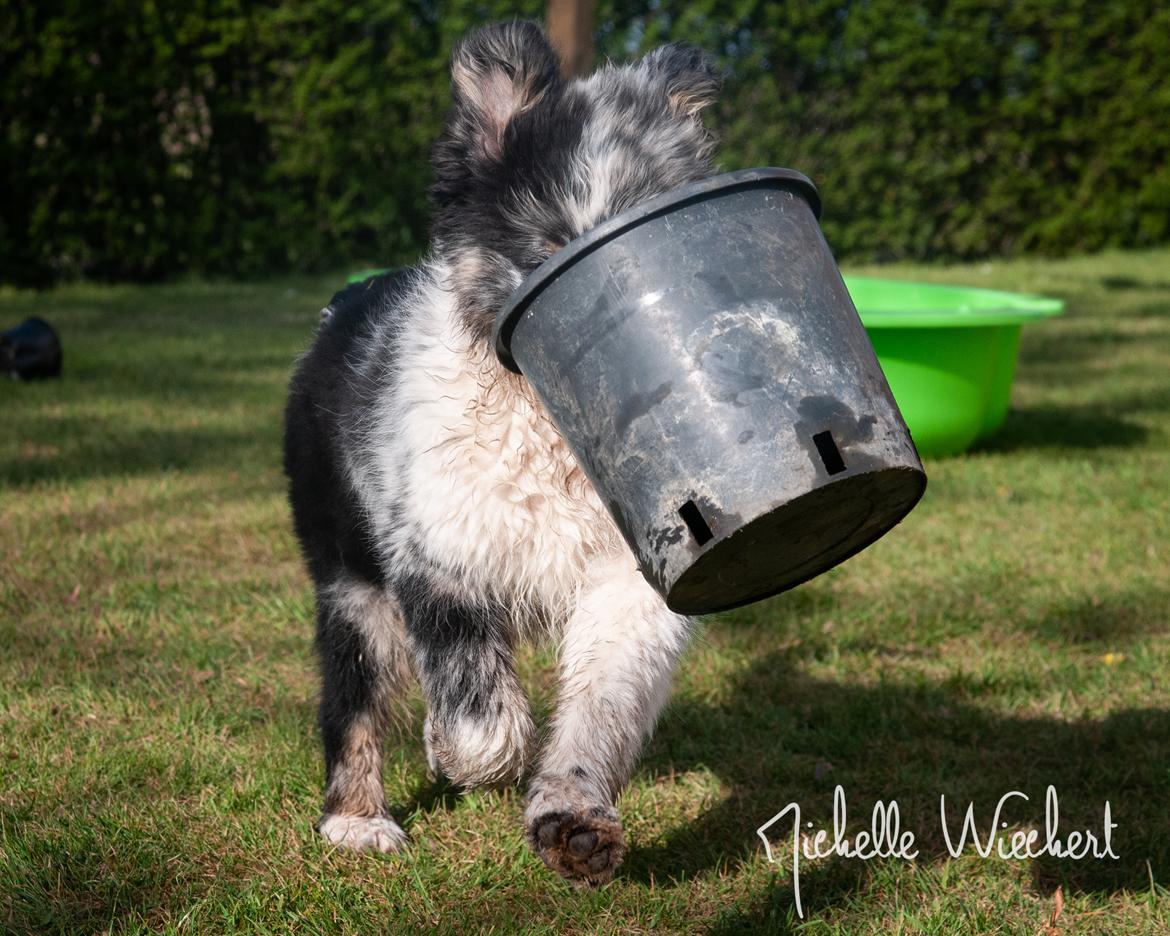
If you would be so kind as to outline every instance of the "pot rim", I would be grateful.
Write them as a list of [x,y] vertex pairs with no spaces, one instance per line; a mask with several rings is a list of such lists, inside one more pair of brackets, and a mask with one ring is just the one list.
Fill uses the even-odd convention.
[[716,194],[725,194],[745,189],[784,187],[795,189],[806,201],[819,220],[821,209],[820,195],[812,181],[800,172],[787,168],[759,167],[720,174],[679,187],[619,213],[574,239],[548,258],[525,278],[513,293],[493,325],[493,342],[497,356],[504,366],[515,373],[522,373],[510,352],[511,336],[520,318],[544,287],[567,267],[635,226]]

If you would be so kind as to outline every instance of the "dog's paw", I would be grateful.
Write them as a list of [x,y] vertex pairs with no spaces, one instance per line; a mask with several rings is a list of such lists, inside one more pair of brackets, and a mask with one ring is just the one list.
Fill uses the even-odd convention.
[[341,848],[356,851],[395,853],[405,848],[409,841],[407,833],[390,817],[360,817],[329,814],[322,817],[318,825],[318,831],[328,842]]
[[611,807],[595,806],[585,812],[555,811],[541,814],[530,820],[528,830],[530,844],[547,866],[579,888],[600,886],[609,882],[623,859],[625,850],[623,830],[617,812]]

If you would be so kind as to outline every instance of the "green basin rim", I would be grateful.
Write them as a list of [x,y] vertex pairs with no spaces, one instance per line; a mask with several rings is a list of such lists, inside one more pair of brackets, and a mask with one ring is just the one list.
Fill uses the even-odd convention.
[[1060,300],[1030,294],[849,275],[843,278],[866,328],[945,328],[1021,324],[1061,314],[1065,304]]
[[[1064,301],[1036,295],[969,287],[940,285],[863,276],[848,275],[843,278],[866,328],[953,328],[1021,324],[1062,314]],[[385,269],[369,269],[352,273],[347,280],[349,284],[390,271]]]

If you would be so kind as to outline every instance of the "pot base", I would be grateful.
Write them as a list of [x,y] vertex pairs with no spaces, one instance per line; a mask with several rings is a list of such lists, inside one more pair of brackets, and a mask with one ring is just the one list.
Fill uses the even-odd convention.
[[924,472],[910,468],[888,468],[848,476],[813,490],[758,517],[718,541],[712,542],[674,583],[665,599],[674,612],[691,615],[713,613],[761,600],[801,584],[836,565],[873,543],[901,521],[919,501],[927,484]]

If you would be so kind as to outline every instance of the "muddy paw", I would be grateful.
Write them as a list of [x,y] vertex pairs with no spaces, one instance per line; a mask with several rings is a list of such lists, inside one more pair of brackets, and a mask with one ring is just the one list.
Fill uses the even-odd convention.
[[549,867],[578,887],[597,887],[611,880],[624,855],[624,835],[616,811],[606,807],[595,807],[583,814],[568,812],[549,812],[537,817],[529,826],[529,837],[533,848]]

